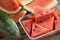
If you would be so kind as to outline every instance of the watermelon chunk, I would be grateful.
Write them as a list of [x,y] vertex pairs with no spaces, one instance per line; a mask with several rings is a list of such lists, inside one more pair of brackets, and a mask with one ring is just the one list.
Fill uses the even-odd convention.
[[22,18],[26,13],[27,12],[23,10],[18,13],[16,14],[10,14],[9,16],[16,22],[18,22],[19,18]]
[[50,9],[56,5],[57,3],[57,1],[55,0],[36,0],[34,1],[28,5],[24,6],[24,8],[33,13],[34,13],[34,9],[37,5],[37,7],[41,7],[45,9]]
[[32,2],[34,0],[16,0],[20,3],[19,4],[23,5],[23,6],[28,4]]
[[34,11],[35,21],[35,22],[39,22],[49,18],[53,16],[54,16],[54,14],[55,10],[49,11],[51,10],[48,11],[39,7],[36,7]]
[[43,27],[36,23],[33,23],[32,28],[31,38],[32,36],[33,38],[44,34],[49,32],[49,30],[48,29]]
[[45,28],[49,29],[49,31],[52,31],[53,29],[54,24],[53,26],[54,22],[54,16],[49,19],[42,21],[44,22],[39,22],[41,23],[39,24]]
[[60,9],[57,9],[56,14],[59,18],[60,16]]
[[32,25],[32,20],[24,20],[26,21],[22,21],[22,24],[29,35],[30,35],[30,33]]

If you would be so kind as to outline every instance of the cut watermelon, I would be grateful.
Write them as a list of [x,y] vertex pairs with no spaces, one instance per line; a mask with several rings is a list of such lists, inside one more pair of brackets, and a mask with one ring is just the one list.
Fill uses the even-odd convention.
[[32,28],[31,38],[32,36],[33,38],[44,34],[49,32],[49,30],[48,29],[43,27],[36,23],[33,23]]
[[56,5],[57,3],[57,1],[55,0],[36,0],[31,3],[31,4],[24,6],[24,8],[33,13],[34,13],[34,9],[37,5],[37,7],[41,7],[45,9],[50,9]]
[[32,2],[34,0],[16,0],[20,3],[19,4],[23,5],[23,6],[28,4]]
[[34,10],[35,22],[40,22],[42,20],[42,16],[48,13],[46,12],[48,11],[41,9],[43,8],[38,7],[37,6]]
[[49,11],[51,10],[48,11],[39,7],[36,7],[34,11],[35,21],[35,22],[39,22],[49,18],[53,16],[54,16],[54,14],[55,10]]
[[29,35],[30,35],[30,33],[32,25],[32,20],[24,20],[26,21],[22,21],[22,24]]
[[9,16],[16,22],[18,22],[19,18],[22,18],[26,13],[27,12],[23,10],[18,13],[16,14],[10,14]]
[[19,11],[21,8],[17,2],[16,0],[0,0],[0,9],[8,13],[8,14],[11,13],[11,14]]
[[40,22],[40,25],[48,29],[50,30],[48,31],[52,31],[53,30],[54,18],[55,17],[50,17],[50,19],[45,20],[42,22]]

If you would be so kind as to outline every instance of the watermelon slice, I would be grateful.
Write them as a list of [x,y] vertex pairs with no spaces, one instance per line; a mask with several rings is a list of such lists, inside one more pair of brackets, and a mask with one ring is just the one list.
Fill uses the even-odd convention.
[[19,4],[23,5],[23,6],[28,4],[32,2],[34,0],[16,0],[20,3]]
[[53,16],[54,16],[55,8],[53,11],[53,8],[51,12],[50,10],[48,11],[39,7],[36,7],[34,11],[35,21],[35,22],[39,22],[49,18]]
[[10,14],[9,16],[16,22],[18,22],[19,18],[22,18],[26,13],[27,12],[23,10],[18,13],[16,14]]
[[37,5],[37,7],[41,7],[45,9],[50,9],[56,5],[57,3],[57,1],[55,0],[36,0],[34,1],[28,5],[24,6],[24,8],[33,13],[34,13],[34,9]]
[[11,14],[14,13],[18,12],[21,8],[16,0],[0,0],[0,9],[8,13],[8,14],[11,13]]
[[48,13],[47,12],[47,11],[39,7],[36,7],[34,10],[35,22],[40,22],[42,20],[42,16]]
[[30,33],[32,25],[32,20],[24,20],[26,21],[22,21],[22,24],[29,35],[30,35]]
[[36,23],[33,23],[32,28],[31,38],[32,36],[33,38],[44,34],[49,32],[49,30],[48,29],[43,27]]
[[54,22],[54,16],[52,17],[50,17],[50,19],[45,20],[42,22],[40,22],[40,25],[48,29],[50,30],[48,31],[52,31],[53,29],[54,24],[53,26]]

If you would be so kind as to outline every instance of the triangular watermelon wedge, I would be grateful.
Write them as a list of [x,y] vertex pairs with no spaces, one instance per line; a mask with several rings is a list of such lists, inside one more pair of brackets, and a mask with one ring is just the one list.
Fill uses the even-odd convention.
[[38,7],[36,7],[34,11],[35,21],[35,22],[39,22],[49,18],[53,16],[54,16],[55,8],[53,11],[53,8],[51,12],[50,10],[48,11],[42,8]]
[[44,27],[45,28],[49,29],[49,31],[52,31],[53,30],[54,22],[54,16],[50,18],[41,22],[40,21],[40,25]]
[[23,25],[27,33],[30,35],[30,33],[32,25],[32,20],[24,20],[26,21],[22,21],[22,25]]
[[33,23],[32,28],[31,37],[33,37],[33,38],[41,35],[49,32],[49,30],[48,29],[43,27],[36,23]]

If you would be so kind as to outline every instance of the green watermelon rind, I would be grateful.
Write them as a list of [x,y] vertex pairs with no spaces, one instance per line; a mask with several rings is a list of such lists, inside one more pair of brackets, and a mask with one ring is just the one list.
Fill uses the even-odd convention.
[[15,39],[17,38],[11,36],[11,35],[8,34],[10,33],[7,33],[4,31],[0,29],[0,32],[3,33],[1,36],[4,35],[3,38],[4,40],[5,36],[9,36],[7,37]]
[[4,32],[8,33],[9,35],[18,39],[21,39],[21,36],[18,28],[15,22],[6,14],[2,11],[0,9],[0,22],[3,24],[0,24],[1,25],[3,25],[3,27],[0,27],[0,31],[1,30]]

